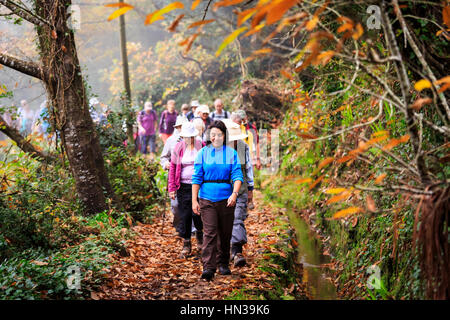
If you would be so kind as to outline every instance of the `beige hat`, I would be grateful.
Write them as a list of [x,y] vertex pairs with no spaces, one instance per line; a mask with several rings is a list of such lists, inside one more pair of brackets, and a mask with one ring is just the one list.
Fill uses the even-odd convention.
[[229,119],[221,119],[221,120],[225,125],[227,129],[228,133],[228,140],[231,141],[240,140],[244,139],[248,137],[248,134],[246,134],[242,133],[241,128],[240,126],[233,121]]
[[208,113],[209,115],[210,111],[208,105],[200,105],[197,110],[198,110],[199,114]]

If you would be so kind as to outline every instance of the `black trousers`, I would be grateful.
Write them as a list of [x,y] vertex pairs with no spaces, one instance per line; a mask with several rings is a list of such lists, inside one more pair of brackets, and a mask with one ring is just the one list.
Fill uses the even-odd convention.
[[192,225],[192,221],[194,221],[194,225],[198,232],[202,232],[203,228],[201,217],[193,213],[192,208],[192,184],[185,184],[181,183],[180,187],[177,191],[178,207],[179,217],[180,215],[179,233],[180,237],[187,240],[191,238]]

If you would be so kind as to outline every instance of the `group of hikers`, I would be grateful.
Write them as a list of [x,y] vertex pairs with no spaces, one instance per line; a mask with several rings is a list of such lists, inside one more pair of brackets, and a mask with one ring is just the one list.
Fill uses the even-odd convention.
[[223,275],[231,275],[230,262],[236,267],[244,266],[247,262],[243,252],[243,247],[247,242],[247,235],[244,222],[248,215],[247,209],[253,209],[254,168],[261,169],[261,162],[259,156],[259,139],[255,126],[249,123],[245,110],[238,110],[231,113],[225,110],[221,99],[215,99],[214,104],[215,111],[211,112],[208,105],[202,105],[196,100],[182,105],[180,114],[175,110],[175,100],[169,100],[159,120],[151,102],[146,102],[143,110],[137,113],[137,126],[136,149],[145,154],[154,154],[156,150],[156,133],[159,126],[159,136],[165,144],[159,159],[161,166],[168,171],[168,188],[173,216],[173,225],[182,240],[182,246],[180,250],[180,258],[187,258],[192,252],[192,237],[194,232],[203,265],[202,279],[211,280],[217,271]]
[[18,108],[16,113],[6,112],[6,111],[2,113],[2,117],[6,122],[7,125],[14,128],[19,131],[20,134],[25,137],[32,133],[42,134],[47,138],[47,132],[50,125],[46,119],[47,113],[47,101],[42,102],[38,110],[34,111],[30,106],[27,100],[20,100],[20,107]]
[[[192,252],[191,237],[195,233],[198,250],[201,254],[203,266],[202,278],[208,280],[213,278],[217,269],[220,274],[227,275],[231,274],[229,266],[231,261],[236,268],[247,264],[242,248],[247,242],[247,235],[244,222],[248,215],[247,209],[253,209],[254,168],[261,169],[259,142],[256,126],[249,122],[245,110],[239,110],[232,112],[226,111],[221,99],[215,99],[214,104],[214,111],[210,112],[210,107],[195,100],[189,104],[183,104],[179,114],[175,109],[175,100],[169,100],[159,118],[151,102],[145,102],[143,110],[136,113],[135,149],[154,158],[156,151],[156,137],[157,131],[164,145],[160,158],[160,163],[163,169],[168,171],[168,188],[173,216],[173,224],[183,243],[180,252],[180,258],[187,258]],[[34,131],[47,135],[48,128],[47,101],[43,102],[38,112],[32,111],[26,100],[22,100],[16,118],[3,114],[6,121],[26,136]],[[95,124],[107,123],[109,109],[95,98],[90,99],[91,116]]]
[[[21,135],[25,137],[31,134],[35,134],[42,135],[46,139],[52,136],[50,128],[49,117],[50,119],[48,101],[44,100],[39,106],[38,110],[33,110],[30,106],[27,100],[24,99],[20,101],[20,106],[17,108],[17,112],[12,112],[3,110],[2,116],[7,125],[18,130]],[[95,124],[107,124],[107,118],[111,110],[108,106],[100,102],[96,97],[89,99],[90,113],[92,119]]]

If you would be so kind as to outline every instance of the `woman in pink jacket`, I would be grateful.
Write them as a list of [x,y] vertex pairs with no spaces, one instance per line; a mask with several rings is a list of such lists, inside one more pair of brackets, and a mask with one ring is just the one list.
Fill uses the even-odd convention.
[[200,216],[193,213],[192,208],[192,176],[194,172],[194,161],[198,152],[203,146],[202,141],[196,137],[199,132],[195,128],[192,122],[183,123],[180,135],[183,139],[175,147],[172,153],[169,171],[169,195],[173,200],[177,197],[179,207],[180,223],[179,234],[183,239],[183,247],[181,251],[181,258],[184,258],[191,253],[191,240],[192,220],[197,230],[196,235],[198,248],[200,251],[203,241],[203,225]]

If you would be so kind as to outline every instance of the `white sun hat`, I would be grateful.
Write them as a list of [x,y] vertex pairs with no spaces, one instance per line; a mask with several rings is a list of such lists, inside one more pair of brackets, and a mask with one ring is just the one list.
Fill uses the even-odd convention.
[[219,120],[222,121],[225,125],[227,129],[228,133],[228,140],[231,141],[240,140],[244,139],[248,137],[248,134],[246,134],[242,133],[241,128],[240,126],[230,119],[223,119]]
[[182,125],[180,136],[181,137],[196,137],[199,133],[197,129],[195,128],[193,123],[189,122],[184,122]]
[[184,123],[188,121],[186,117],[182,116],[177,116],[176,122],[173,127],[181,126]]
[[199,114],[208,113],[209,115],[210,111],[208,105],[199,105],[201,106],[197,109]]
[[94,97],[90,99],[89,102],[90,106],[96,105],[99,104],[99,100],[95,97]]
[[192,108],[192,106],[197,107],[201,106],[200,105],[198,100],[193,100],[190,105]]

